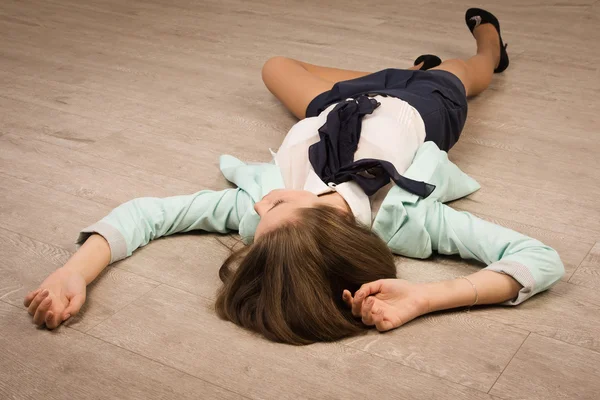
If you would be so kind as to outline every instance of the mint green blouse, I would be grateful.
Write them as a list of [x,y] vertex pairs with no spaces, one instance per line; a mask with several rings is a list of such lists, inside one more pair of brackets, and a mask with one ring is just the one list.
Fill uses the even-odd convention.
[[[556,251],[540,242],[512,230],[487,222],[468,213],[456,211],[443,203],[469,195],[481,187],[476,181],[464,173],[432,142],[426,142],[420,148],[404,176],[436,185],[435,191],[425,200],[395,186],[389,191],[373,221],[372,228],[395,254],[422,259],[429,257],[435,251],[441,254],[457,254],[466,259],[474,259],[487,265],[486,269],[510,275],[523,286],[516,298],[504,304],[515,305],[550,287],[564,275],[564,267]],[[111,263],[130,256],[136,249],[147,244],[154,239],[176,233],[197,230],[224,233],[237,230],[246,244],[251,244],[260,218],[252,206],[273,189],[285,188],[278,166],[272,163],[247,164],[230,155],[220,156],[220,169],[227,180],[235,184],[238,188],[219,191],[202,190],[194,194],[164,198],[138,198],[121,205],[100,221],[83,230],[77,242],[80,246],[93,232],[102,235],[109,243],[111,250]]]

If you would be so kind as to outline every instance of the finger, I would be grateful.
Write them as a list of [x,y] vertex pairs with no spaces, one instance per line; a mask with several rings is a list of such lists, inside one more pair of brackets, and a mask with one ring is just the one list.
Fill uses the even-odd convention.
[[385,315],[385,312],[383,308],[378,308],[377,310],[374,306],[371,313],[371,317],[372,325],[375,325],[376,329],[379,326],[384,319]]
[[375,303],[375,299],[372,297],[368,297],[364,302],[363,306],[361,311],[362,321],[365,325],[374,325],[373,320],[373,308]]
[[362,302],[370,295],[375,294],[381,291],[383,280],[376,280],[378,281],[371,282],[364,284],[359,288],[354,295],[352,310],[354,316],[361,317]]
[[365,298],[363,295],[357,294],[359,292],[357,291],[352,299],[352,306],[351,304],[352,312],[353,316],[358,317],[362,317],[361,311],[362,309],[362,304]]
[[41,290],[41,288],[38,288],[37,290],[29,292],[25,297],[23,303],[25,307],[29,307],[32,301],[37,295]]
[[353,296],[352,298],[351,292],[347,290],[343,290],[342,299],[349,308],[353,307],[352,306]]
[[28,307],[28,311],[30,315],[34,315],[41,302],[49,295],[49,293],[48,289],[45,289],[37,295],[33,299]]
[[375,281],[364,284],[357,290],[354,296],[356,300],[356,298],[361,298],[361,300],[371,295],[379,293],[382,289],[382,286],[385,280],[381,279],[376,281]]
[[401,316],[394,312],[394,310],[389,308],[382,302],[379,307],[375,310],[373,317],[373,322],[375,326],[378,331],[382,332],[397,328],[404,324],[404,323],[408,321],[403,320]]
[[33,321],[36,325],[40,326],[44,324],[46,316],[46,313],[49,309],[52,303],[52,299],[50,297],[46,297],[40,304],[38,308],[36,309]]
[[374,297],[369,297],[369,299],[373,299],[373,305],[370,307],[369,314],[365,319],[369,322],[368,325],[374,325],[377,329],[377,330],[382,332],[399,327],[403,323],[401,318],[384,302]]
[[69,306],[67,307],[63,313],[63,321],[78,313],[82,306],[85,301],[85,297],[82,295],[77,295],[73,296],[70,300]]
[[46,313],[45,324],[48,329],[53,329],[57,327],[60,323],[59,316],[52,311],[49,311]]

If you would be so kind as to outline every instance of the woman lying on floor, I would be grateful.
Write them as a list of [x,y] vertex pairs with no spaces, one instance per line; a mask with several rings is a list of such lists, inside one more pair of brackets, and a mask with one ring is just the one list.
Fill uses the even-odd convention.
[[[82,246],[63,267],[51,274],[24,302],[35,323],[52,329],[78,312],[86,298],[86,287],[106,266],[131,255],[134,250],[161,236],[196,230],[224,233],[237,230],[248,246],[231,254],[219,271],[224,283],[216,300],[217,315],[273,340],[295,344],[334,340],[353,335],[374,326],[381,331],[390,330],[429,312],[465,306],[496,304],[516,305],[551,286],[563,276],[564,268],[556,251],[535,240],[442,204],[475,192],[480,186],[448,160],[446,153],[458,140],[467,116],[467,97],[477,95],[487,88],[494,72],[503,72],[509,62],[496,17],[484,10],[469,9],[465,19],[477,43],[477,54],[467,60],[448,60],[440,64],[432,56],[424,59],[435,68],[420,64],[410,70],[388,69],[373,74],[322,67],[282,57],[271,58],[263,67],[263,80],[270,91],[300,120],[289,132],[271,164],[248,165],[230,156],[221,156],[221,172],[239,188],[216,192],[204,190],[191,195],[165,198],[140,198],[121,205],[103,219],[81,232],[78,243]],[[441,254],[455,254],[485,263],[487,267],[469,276],[433,283],[413,283],[397,278],[392,252],[409,257],[428,258],[434,250]]]

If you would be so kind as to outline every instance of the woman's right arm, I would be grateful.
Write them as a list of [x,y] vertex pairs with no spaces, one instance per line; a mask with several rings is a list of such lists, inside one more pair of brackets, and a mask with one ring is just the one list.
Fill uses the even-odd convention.
[[245,213],[252,208],[253,202],[249,195],[241,189],[228,189],[218,192],[205,190],[191,195],[162,198],[138,198],[121,205],[100,221],[81,231],[78,242],[81,246],[65,265],[54,272],[35,290],[27,295],[24,302],[35,323],[52,329],[79,311],[85,300],[86,292],[86,285],[92,282],[106,266],[131,255],[133,251],[154,239],[176,233],[197,230],[223,233],[238,229],[241,220]]
[[107,216],[100,221],[82,230],[76,244],[82,244],[94,233],[99,234],[107,240],[111,249],[111,255],[110,264],[130,256],[138,248],[144,246],[154,239],[178,233],[199,230],[223,233],[238,230],[240,222],[246,212],[252,208],[254,203],[249,195],[240,188],[217,191],[204,190],[190,195],[176,196],[164,198],[156,198],[148,197],[134,199],[116,208]]
[[72,316],[78,313],[86,298],[86,287],[110,264],[111,254],[109,243],[101,236],[94,233],[68,261],[64,266],[56,270],[44,280],[36,290],[28,293],[24,300],[24,304],[36,325],[46,325],[49,329],[53,329]]

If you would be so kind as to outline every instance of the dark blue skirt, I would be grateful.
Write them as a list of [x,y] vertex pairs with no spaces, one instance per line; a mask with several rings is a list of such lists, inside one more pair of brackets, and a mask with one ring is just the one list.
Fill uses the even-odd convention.
[[424,71],[418,70],[387,69],[355,79],[336,83],[331,89],[315,97],[308,106],[306,112],[306,117],[317,116],[330,105],[362,94],[385,95],[394,97],[404,100],[419,112],[424,122],[426,133],[425,141],[434,141],[440,149],[447,151],[458,141],[466,120],[468,108],[465,88],[461,81],[450,72],[439,70]]

